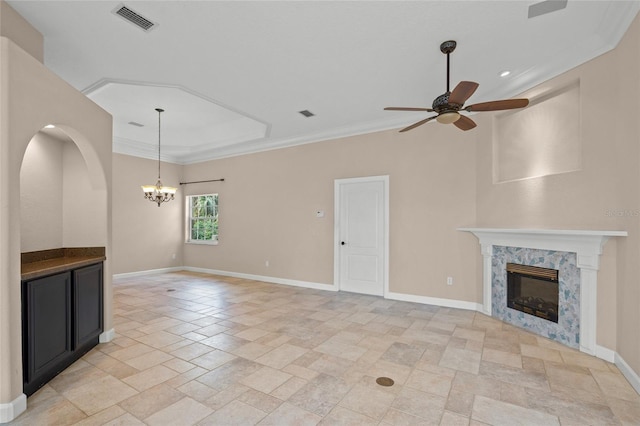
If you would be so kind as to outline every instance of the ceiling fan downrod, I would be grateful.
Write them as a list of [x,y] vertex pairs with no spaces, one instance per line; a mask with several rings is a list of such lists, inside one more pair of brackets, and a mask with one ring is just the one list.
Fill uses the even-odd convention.
[[449,93],[450,91],[450,53],[454,51],[457,45],[456,41],[452,40],[443,42],[440,46],[440,49],[442,53],[446,54],[447,58],[447,69],[446,88],[446,92]]

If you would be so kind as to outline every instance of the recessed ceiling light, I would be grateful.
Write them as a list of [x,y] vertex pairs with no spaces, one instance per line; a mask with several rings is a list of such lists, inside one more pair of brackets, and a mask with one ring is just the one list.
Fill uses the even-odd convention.
[[50,129],[55,128],[55,126],[51,124],[49,124],[45,126],[46,129]]
[[500,73],[500,77],[506,77],[511,74],[511,72],[507,70],[504,71]]

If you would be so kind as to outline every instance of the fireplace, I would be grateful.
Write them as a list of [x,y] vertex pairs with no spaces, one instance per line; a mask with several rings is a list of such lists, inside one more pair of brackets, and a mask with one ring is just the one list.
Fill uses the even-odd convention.
[[531,266],[512,263],[506,263],[507,281],[507,307],[553,322],[558,323],[559,301],[559,289],[558,270],[554,269]]
[[[610,362],[614,360],[612,352],[596,344],[598,270],[603,246],[608,239],[614,237],[627,237],[627,231],[535,229],[459,228],[460,231],[470,232],[478,237],[483,261],[483,300],[482,309],[484,313],[571,347],[578,348],[583,352],[600,357]],[[542,266],[559,270],[559,303],[560,307],[558,324],[506,307],[507,280],[506,263]]]

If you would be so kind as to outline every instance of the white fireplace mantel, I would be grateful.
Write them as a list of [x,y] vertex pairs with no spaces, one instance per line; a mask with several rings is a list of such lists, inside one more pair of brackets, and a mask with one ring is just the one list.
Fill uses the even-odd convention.
[[459,231],[471,232],[479,239],[483,261],[483,312],[491,317],[492,311],[492,264],[493,246],[520,247],[534,249],[562,251],[577,253],[577,266],[580,270],[580,350],[596,356],[597,273],[599,266],[599,259],[604,245],[610,237],[627,237],[627,231],[571,230],[537,229],[466,228],[458,228]]

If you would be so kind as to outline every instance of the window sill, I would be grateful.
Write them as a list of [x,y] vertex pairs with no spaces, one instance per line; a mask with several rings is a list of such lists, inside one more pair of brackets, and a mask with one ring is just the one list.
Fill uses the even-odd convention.
[[203,241],[193,240],[189,240],[185,241],[185,244],[204,245],[218,245],[218,240]]

